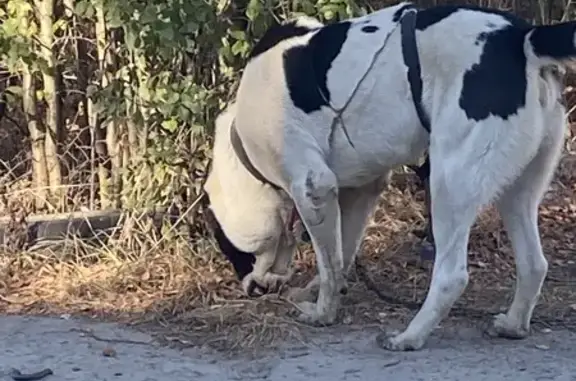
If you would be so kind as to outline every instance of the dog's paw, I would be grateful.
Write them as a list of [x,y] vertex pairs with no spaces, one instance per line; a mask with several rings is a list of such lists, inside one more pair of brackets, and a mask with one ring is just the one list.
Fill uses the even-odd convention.
[[242,281],[242,288],[247,295],[251,297],[259,297],[266,294],[278,292],[284,284],[288,282],[291,277],[292,273],[282,274],[268,272],[262,276],[257,276],[252,273],[245,277]]
[[518,340],[526,338],[530,334],[530,329],[522,326],[521,322],[515,321],[511,321],[506,314],[501,313],[495,316],[491,326],[487,330],[487,334],[492,337],[500,337],[510,339]]
[[316,326],[323,325],[331,325],[335,323],[337,314],[336,311],[320,312],[317,304],[305,301],[296,304],[297,308],[300,310],[300,314],[296,318],[297,321],[310,325]]
[[291,270],[285,274],[279,274],[271,272],[267,272],[264,276],[264,282],[272,292],[276,292],[285,284],[291,279],[293,273]]
[[400,333],[397,331],[392,331],[379,334],[376,338],[376,342],[378,346],[384,349],[392,351],[411,351],[418,350],[422,348],[424,344],[424,339],[416,337],[409,337],[404,333]]

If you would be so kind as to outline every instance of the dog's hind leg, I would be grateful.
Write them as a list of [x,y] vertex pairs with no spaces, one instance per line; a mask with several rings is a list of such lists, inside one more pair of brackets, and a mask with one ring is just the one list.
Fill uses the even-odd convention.
[[436,248],[436,256],[433,266],[432,277],[427,295],[422,306],[405,331],[394,336],[380,335],[377,340],[381,346],[391,350],[413,350],[421,348],[432,331],[446,316],[467,285],[469,277],[467,266],[467,249],[470,229],[480,208],[494,200],[502,191],[519,177],[537,153],[540,146],[544,128],[540,121],[536,119],[532,128],[533,133],[527,132],[527,127],[520,121],[489,120],[469,123],[467,128],[460,128],[461,134],[448,139],[442,138],[451,133],[448,124],[438,123],[436,129],[437,137],[432,136],[430,151],[431,167],[430,180],[431,205],[433,222],[432,226]]
[[542,250],[538,226],[538,206],[551,181],[555,169],[562,151],[564,124],[563,111],[559,112],[549,118],[549,122],[554,122],[553,131],[543,143],[536,156],[530,163],[521,176],[500,198],[497,203],[504,225],[511,242],[515,257],[517,278],[514,298],[508,312],[496,316],[490,334],[515,339],[524,338],[529,334],[531,317],[539,296],[548,268],[548,264]]

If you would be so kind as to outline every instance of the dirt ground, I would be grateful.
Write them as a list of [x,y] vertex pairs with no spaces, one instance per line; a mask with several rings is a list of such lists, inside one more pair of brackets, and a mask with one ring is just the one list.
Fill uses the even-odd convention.
[[12,380],[9,376],[13,368],[29,374],[49,367],[53,373],[46,380],[73,380],[77,381],[120,380],[139,381],[240,380],[301,381],[313,379],[320,381],[396,379],[405,381],[428,380],[450,380],[491,381],[520,379],[525,380],[574,380],[576,373],[576,348],[573,344],[576,334],[565,330],[537,331],[529,338],[523,341],[491,340],[484,338],[476,328],[452,325],[440,328],[434,333],[425,349],[417,352],[393,353],[377,348],[374,342],[375,330],[369,329],[358,332],[339,330],[330,334],[317,334],[309,338],[306,344],[286,343],[275,352],[251,358],[233,356],[228,358],[200,349],[179,350],[161,345],[148,334],[115,324],[102,323],[81,319],[9,316],[0,318],[0,353],[0,380]]

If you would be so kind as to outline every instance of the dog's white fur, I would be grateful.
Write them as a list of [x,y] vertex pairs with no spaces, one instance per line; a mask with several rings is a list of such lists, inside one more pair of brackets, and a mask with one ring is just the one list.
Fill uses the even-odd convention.
[[[433,123],[430,135],[421,126],[413,105],[402,59],[400,31],[391,17],[405,2],[353,20],[358,23],[367,19],[380,30],[369,35],[353,28],[328,73],[328,87],[332,95],[331,104],[335,110],[343,106],[389,32],[392,36],[342,116],[354,148],[350,145],[341,128],[336,129],[332,146],[327,142],[335,112],[327,107],[307,115],[294,106],[287,89],[281,55],[291,47],[306,43],[315,32],[285,40],[248,63],[243,74],[236,101],[217,119],[213,166],[206,185],[214,213],[231,241],[241,250],[258,253],[255,269],[250,278],[269,285],[287,279],[295,243],[285,229],[291,207],[295,205],[311,237],[317,258],[319,294],[316,304],[306,301],[299,303],[302,321],[329,324],[335,321],[345,274],[359,247],[366,223],[392,169],[417,160],[428,146],[431,159],[430,185],[434,233],[437,252],[429,292],[422,307],[404,332],[388,338],[384,345],[391,350],[419,349],[468,284],[467,249],[469,232],[480,208],[492,201],[496,202],[513,245],[517,267],[517,281],[515,297],[507,313],[497,316],[494,322],[495,333],[505,336],[523,337],[528,334],[531,316],[548,268],[540,242],[537,221],[538,205],[550,182],[562,149],[565,108],[559,101],[561,90],[559,80],[543,67],[554,61],[536,57],[528,41],[524,48],[528,58],[526,71],[527,85],[525,106],[507,120],[492,115],[480,122],[469,119],[459,105],[464,72],[479,61],[483,46],[474,42],[478,34],[486,30],[488,24],[497,29],[509,24],[500,15],[471,11],[459,11],[417,34],[424,86],[423,103]],[[279,192],[255,180],[239,161],[230,145],[229,130],[233,118],[251,160],[266,178],[282,187],[285,192]]]

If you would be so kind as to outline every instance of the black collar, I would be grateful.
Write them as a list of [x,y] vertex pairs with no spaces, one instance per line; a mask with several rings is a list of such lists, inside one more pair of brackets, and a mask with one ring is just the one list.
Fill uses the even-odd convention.
[[234,120],[230,128],[230,137],[232,146],[238,158],[242,164],[251,174],[254,177],[259,181],[265,184],[269,185],[276,190],[280,190],[280,187],[266,179],[254,166],[248,157],[236,128]]

